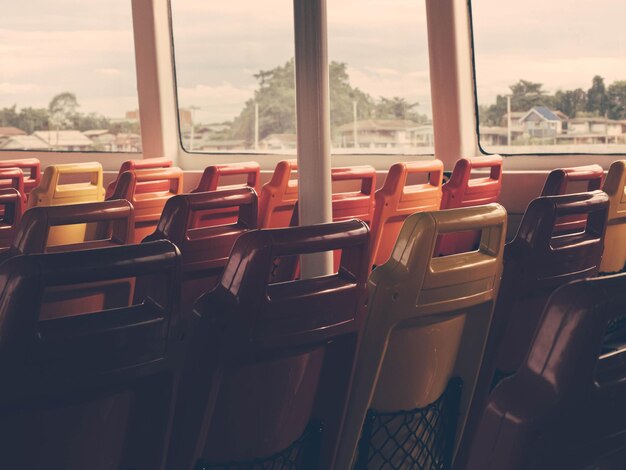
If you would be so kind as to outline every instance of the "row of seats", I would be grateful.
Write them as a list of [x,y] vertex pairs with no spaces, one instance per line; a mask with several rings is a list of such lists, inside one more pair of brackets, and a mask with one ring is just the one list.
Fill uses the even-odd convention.
[[[593,445],[575,447],[580,455],[594,456],[603,445],[613,453],[622,424],[620,406],[593,395],[593,370],[608,314],[596,321],[596,312],[624,287],[623,275],[611,278],[613,296],[607,295],[600,280],[581,290],[588,300],[579,304],[580,296],[560,297],[550,318],[551,292],[571,281],[595,275],[599,271],[610,200],[603,191],[541,197],[530,204],[515,239],[504,247],[506,211],[495,203],[408,215],[395,244],[392,257],[370,275],[367,311],[365,305],[370,243],[367,224],[355,221],[283,230],[254,230],[258,221],[256,193],[248,187],[169,197],[156,231],[142,244],[101,249],[102,245],[126,243],[135,227],[133,206],[124,201],[30,209],[24,217],[40,221],[28,233],[46,233],[45,225],[94,223],[98,209],[111,217],[100,222],[122,221],[115,229],[94,224],[108,239],[48,251],[72,251],[26,257],[14,250],[0,266],[0,276],[14,289],[3,289],[3,331],[21,331],[2,336],[28,360],[28,368],[8,354],[4,361],[16,370],[14,396],[7,391],[8,403],[38,403],[30,422],[40,424],[41,435],[26,437],[27,424],[17,416],[12,423],[24,433],[5,431],[17,458],[20,449],[47,446],[52,457],[65,458],[63,468],[84,468],[89,454],[113,463],[103,468],[160,468],[156,448],[166,448],[169,434],[168,468],[222,468],[235,460],[237,469],[269,459],[291,468],[349,468],[353,461],[357,468],[449,468],[456,450],[458,468],[538,468],[575,468],[543,465],[540,456],[551,449],[544,439],[534,439],[537,426],[565,426],[549,414],[587,405],[612,418],[607,430],[585,413],[587,429],[567,421],[578,442]],[[288,256],[341,249],[341,264],[334,276],[274,283],[271,274]],[[203,211],[228,211],[237,208],[238,219],[234,224],[195,228],[188,223]],[[127,430],[126,440],[103,439],[107,426],[80,435],[69,426],[88,419]],[[622,377],[619,335],[613,332],[615,347],[601,358],[607,380]],[[65,431],[84,452],[67,453],[62,434],[44,438],[61,415],[69,415]],[[454,256],[439,256],[442,242],[466,232],[467,249]],[[560,172],[568,182],[589,169],[573,169]],[[538,391],[534,395],[516,393],[510,382]],[[578,382],[570,378],[580,360],[586,364]],[[522,426],[507,406],[526,411]],[[602,392],[614,398],[620,389],[608,383]],[[533,395],[541,399],[539,408],[523,407]],[[35,387],[23,397],[16,390],[25,383]],[[126,284],[125,300],[109,301]],[[156,386],[163,393],[150,399],[146,390]],[[169,191],[164,178],[151,191]],[[581,332],[591,324],[595,325],[590,339]],[[86,385],[71,392],[70,379]],[[13,309],[34,312],[23,320]],[[80,396],[79,403],[60,400],[64,396]],[[563,383],[578,384],[575,391],[560,388]],[[183,343],[188,342],[187,362],[182,360]],[[42,402],[55,409],[41,415]],[[529,456],[526,450],[532,444],[538,453]],[[192,302],[203,292],[191,316]],[[537,421],[537,412],[545,412],[545,421]],[[67,359],[83,349],[81,358]],[[552,457],[565,447],[554,447]],[[82,208],[82,217],[70,217]]]

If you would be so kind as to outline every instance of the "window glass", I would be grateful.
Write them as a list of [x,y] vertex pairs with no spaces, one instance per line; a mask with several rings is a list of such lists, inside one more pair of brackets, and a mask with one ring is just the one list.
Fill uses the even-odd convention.
[[128,0],[91,0],[87,2],[64,0],[30,0],[25,2],[8,2],[4,5],[0,29],[0,150],[8,150],[141,152],[131,4]]
[[295,117],[293,8],[291,0],[268,0],[260,2],[251,2],[247,0],[232,0],[224,2],[200,0],[171,0],[175,51],[181,137],[183,147],[190,152],[266,152],[294,154],[296,145]]
[[404,153],[433,154],[433,133],[425,2],[421,0],[329,0],[328,5],[328,16],[330,68],[331,124],[333,153]]
[[528,0],[521,2],[494,0],[477,0],[472,3],[473,28],[480,143],[486,152],[514,154],[567,153],[626,153],[626,36],[616,33],[623,29],[623,18],[626,13],[626,3],[621,0],[588,0],[573,2],[562,0]]

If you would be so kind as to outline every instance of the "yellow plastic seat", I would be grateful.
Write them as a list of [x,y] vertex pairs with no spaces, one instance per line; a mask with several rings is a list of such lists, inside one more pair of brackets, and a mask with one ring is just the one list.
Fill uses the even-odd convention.
[[[39,186],[31,191],[28,201],[28,208],[40,206],[54,206],[93,202],[99,202],[104,200],[105,190],[103,186],[103,172],[101,164],[97,162],[87,162],[89,163],[66,164],[52,165],[47,167],[44,172]],[[85,236],[86,224],[78,224],[51,228],[48,240],[50,245],[65,245],[84,242]]]
[[600,267],[600,273],[615,273],[623,270],[626,265],[626,160],[619,160],[612,163],[607,174],[603,189],[609,195],[609,208],[605,238],[603,257]]
[[[406,219],[389,261],[373,271],[369,280],[369,313],[356,363],[350,398],[335,468],[350,469],[368,410],[385,413],[425,408],[439,400],[453,378],[462,379],[462,392],[458,401],[459,417],[455,424],[459,436],[467,413],[481,361],[502,271],[502,256],[506,230],[506,211],[502,206],[494,203],[488,205],[412,214]],[[433,257],[439,235],[470,230],[481,231],[479,251],[466,252],[443,257]],[[395,459],[405,456],[406,449],[395,450],[388,440],[384,450],[392,455],[392,468],[402,468]],[[378,468],[381,461],[374,459],[366,468]],[[450,457],[455,443],[447,442]],[[371,439],[386,439],[378,434],[371,434]],[[411,452],[420,452],[419,446],[413,446]],[[401,440],[408,443],[411,437],[405,435]],[[427,434],[432,431],[420,429]]]

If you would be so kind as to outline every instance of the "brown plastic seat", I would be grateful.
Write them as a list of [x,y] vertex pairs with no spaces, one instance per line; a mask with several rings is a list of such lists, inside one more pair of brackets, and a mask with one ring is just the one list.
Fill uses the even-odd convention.
[[[168,199],[183,192],[183,173],[181,169],[176,167],[158,169],[136,170],[129,170],[121,175],[113,194],[108,200],[124,199],[132,203],[135,211],[135,243],[139,243],[155,230],[164,207]],[[160,186],[164,180],[168,183],[166,189]]]
[[[9,260],[0,267],[0,372],[3,382],[0,392],[0,467],[4,469],[162,469],[182,355],[182,335],[178,306],[179,256],[176,247],[169,242],[161,241],[150,244],[61,253],[19,256]],[[95,296],[89,285],[136,276],[138,289],[131,305],[109,305],[103,299],[101,311],[82,310],[79,315],[67,316],[66,306],[79,306],[81,299]],[[50,290],[63,287],[68,294],[63,303],[50,299]],[[40,312],[46,309],[54,311],[53,319],[42,320]]]
[[[41,168],[40,161],[35,158],[25,158],[27,159],[0,160],[0,169],[18,168],[23,171],[24,192],[27,197],[33,189],[40,185],[41,179]],[[0,188],[9,187],[3,185],[0,182]]]
[[[383,187],[375,192],[375,207],[371,226],[371,264],[377,266],[383,264],[389,259],[404,220],[412,213],[437,210],[440,208],[442,195],[443,163],[439,160],[396,163],[391,166],[385,180]],[[425,183],[409,183],[409,176],[422,175],[428,177]]]
[[[490,389],[498,380],[515,372],[521,365],[530,345],[545,306],[554,290],[570,281],[596,276],[601,260],[609,197],[602,190],[587,193],[541,197],[531,202],[523,218],[516,237],[505,247],[503,277],[488,338],[485,354],[459,456],[457,468],[462,469],[472,441],[476,438],[476,427]],[[555,235],[555,229],[562,216],[588,218],[584,232]]]
[[[0,221],[0,250],[8,249],[13,242],[18,225],[19,226],[22,215],[23,200],[21,194],[15,189],[10,188],[6,189],[0,189],[0,212],[2,215]],[[0,258],[4,255],[4,250],[0,253]]]
[[[256,162],[245,162],[239,163],[212,165],[206,168],[197,187],[191,193],[196,193],[210,191],[243,188],[249,187],[254,189],[258,193],[260,189],[260,165]],[[209,211],[203,211],[201,218],[194,219],[193,223],[194,227],[210,226],[232,224],[236,223],[238,219],[237,206],[231,206],[219,210]],[[240,181],[242,177],[246,177],[244,181]]]
[[[129,160],[123,162],[116,177],[107,187],[105,195],[105,199],[109,199],[113,194],[118,181],[121,175],[125,172],[131,170],[140,170],[164,168],[168,168],[173,166],[172,160],[165,158],[145,158],[147,159]],[[169,187],[169,181],[158,181],[156,182],[150,181],[139,183],[143,192],[158,191],[167,191]]]
[[[459,208],[487,204],[497,202],[501,191],[502,171],[502,158],[497,155],[469,158],[462,158],[457,161],[449,181],[443,185],[441,209]],[[480,239],[480,233],[469,232],[465,233],[448,234],[440,238],[436,249],[436,255],[446,255],[470,251],[476,248]],[[476,178],[471,178],[472,170],[490,168],[489,176]]]
[[608,323],[626,313],[626,275],[620,275],[577,281],[560,288],[549,300],[528,353],[521,368],[514,376],[502,381],[492,392],[481,418],[466,470],[543,470],[624,469],[626,461],[626,348],[623,331],[619,342],[603,346]]
[[[561,168],[551,171],[547,178],[541,193],[542,196],[552,196],[565,194],[574,192],[591,191],[602,189],[604,174],[603,168],[599,165],[594,165],[566,168]],[[585,225],[586,218],[584,217],[566,217],[559,219],[555,231],[563,233],[571,232],[583,229]],[[570,183],[586,183],[586,186],[573,191],[571,190]]]
[[[196,305],[190,346],[184,385],[181,389],[168,469],[177,470],[196,468],[221,468],[222,462],[240,462],[228,468],[252,468],[243,463],[256,459],[257,468],[277,468],[283,457],[292,462],[291,469],[330,469],[343,416],[358,338],[363,325],[368,265],[368,228],[362,221],[353,221],[274,230],[256,230],[244,234],[237,240],[221,280],[213,291],[201,297]],[[276,257],[325,251],[342,248],[342,263],[338,274],[311,279],[277,283],[267,282]]]
[[[134,235],[134,224],[133,207],[128,201],[122,200],[109,201],[59,206],[43,206],[32,208],[25,212],[13,238],[9,250],[0,254],[0,263],[9,258],[22,254],[35,254],[48,252],[75,251],[101,247],[121,245],[133,243]],[[50,244],[50,233],[53,227],[65,226],[75,224],[88,224],[86,241],[80,243],[64,244],[60,245]]]
[[[156,231],[145,239],[144,242],[161,239],[171,240],[180,250],[182,255],[182,310],[185,314],[190,313],[193,305],[200,295],[209,291],[216,285],[228,260],[232,248],[239,235],[257,227],[257,196],[253,189],[244,187],[239,189],[220,190],[193,194],[186,194],[174,196],[167,201]],[[208,227],[194,223],[204,211],[229,210],[234,208],[238,214],[238,220],[232,224]]]
[[259,198],[259,227],[264,228],[278,228],[289,227],[295,205],[298,199],[298,183],[294,176],[297,171],[297,164],[296,160],[286,160],[278,163],[276,167],[271,180],[263,186]]

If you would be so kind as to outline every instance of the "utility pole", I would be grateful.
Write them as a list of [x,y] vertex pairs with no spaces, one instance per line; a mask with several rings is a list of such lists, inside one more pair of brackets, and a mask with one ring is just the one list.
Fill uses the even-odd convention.
[[258,102],[255,102],[254,108],[255,110],[254,131],[254,149],[258,151],[259,145],[259,107]]
[[353,99],[353,144],[356,149],[358,147],[358,143],[357,141],[358,137],[357,124],[357,101]]
[[511,127],[512,123],[511,114],[511,95],[506,95],[507,101],[507,146],[511,146]]

